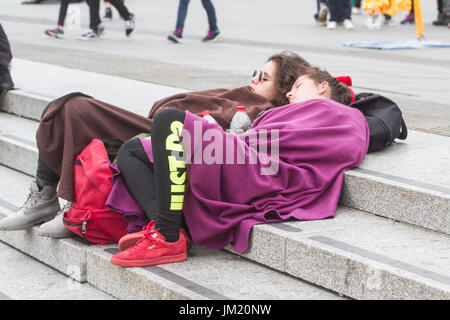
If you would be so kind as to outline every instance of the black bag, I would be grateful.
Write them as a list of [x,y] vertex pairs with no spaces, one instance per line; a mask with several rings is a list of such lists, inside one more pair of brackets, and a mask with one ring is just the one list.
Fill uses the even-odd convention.
[[359,109],[364,115],[368,124],[370,135],[370,137],[368,153],[380,150],[388,146],[397,138],[403,140],[405,140],[407,136],[407,128],[402,116],[402,113],[397,104],[385,97],[379,94],[367,93],[359,93],[355,98],[355,102],[349,106]]

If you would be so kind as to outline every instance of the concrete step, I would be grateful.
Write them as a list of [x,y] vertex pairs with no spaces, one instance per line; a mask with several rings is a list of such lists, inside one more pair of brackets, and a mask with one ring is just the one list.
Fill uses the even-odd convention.
[[[257,225],[252,231],[250,248],[242,256],[278,270],[356,299],[450,299],[450,237],[445,234],[427,230],[342,206],[337,209],[335,218],[317,221],[299,221],[276,224]],[[232,252],[231,247],[226,248]]]
[[[111,256],[118,251],[117,245],[92,245],[77,237],[58,240],[37,235],[37,226],[28,230],[7,232],[0,231],[0,240],[29,255],[78,281],[87,283],[119,299],[208,299],[227,300],[232,299],[247,300],[284,299],[288,300],[303,299],[319,299],[323,300],[346,299],[337,294],[288,275],[222,250],[212,250],[194,246],[189,253],[188,260],[184,262],[141,268],[124,268],[112,265],[110,261]],[[0,217],[13,214],[24,201],[31,178],[19,172],[0,166],[0,175],[2,179],[0,186]]]
[[[339,207],[335,218],[317,221],[296,221],[255,226],[251,233],[249,250],[240,256],[221,251],[211,250],[194,246],[186,262],[142,268],[122,268],[111,265],[108,259],[118,250],[116,245],[100,246],[90,245],[77,238],[57,240],[36,236],[36,227],[26,231],[0,232],[0,240],[5,242],[68,275],[81,281],[85,281],[111,295],[123,299],[133,298],[182,299],[312,299],[316,298],[329,299],[340,298],[331,293],[306,284],[301,279],[351,298],[362,299],[450,299],[450,236],[438,233],[345,207]],[[2,215],[10,214],[18,209],[25,196],[30,177],[5,167],[0,167],[0,174],[3,178],[0,190],[0,211]],[[226,251],[234,252],[229,246]],[[269,284],[266,288],[262,283]]]
[[[360,167],[346,172],[340,203],[342,205],[365,211],[440,232],[450,234],[450,182],[448,178],[448,164],[450,160],[450,138],[411,130],[407,143],[399,142],[381,152],[367,155]],[[35,134],[39,122],[28,119],[20,118],[13,115],[0,112],[0,164],[10,167],[30,175],[35,175],[38,155],[35,140]]]
[[0,300],[114,300],[115,298],[99,290],[94,288],[88,283],[81,283],[72,279],[48,266],[4,243],[0,242],[0,272],[2,275],[0,278]]
[[67,68],[54,65],[13,58],[11,72],[17,89],[8,92],[0,97],[0,110],[35,120],[39,120],[46,105],[53,100],[71,92],[82,92],[98,99],[126,109],[146,117],[154,102],[168,96],[187,91],[186,89],[178,88],[102,74]]

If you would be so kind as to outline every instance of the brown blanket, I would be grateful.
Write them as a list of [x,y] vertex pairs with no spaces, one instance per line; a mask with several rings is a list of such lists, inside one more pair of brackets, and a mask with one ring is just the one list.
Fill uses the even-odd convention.
[[73,170],[73,163],[77,155],[95,138],[101,139],[114,138],[125,141],[143,132],[150,132],[154,116],[162,109],[171,108],[186,110],[199,115],[203,110],[210,110],[211,114],[224,129],[228,128],[235,111],[235,107],[239,105],[245,105],[248,114],[253,121],[259,113],[272,107],[271,103],[264,98],[252,92],[248,86],[234,89],[219,89],[179,94],[157,101],[153,106],[147,118],[88,96],[78,92],[69,94],[57,99],[49,106],[42,119],[36,134],[37,144],[40,158],[51,169],[61,176],[58,188],[58,196],[69,201],[74,201]]

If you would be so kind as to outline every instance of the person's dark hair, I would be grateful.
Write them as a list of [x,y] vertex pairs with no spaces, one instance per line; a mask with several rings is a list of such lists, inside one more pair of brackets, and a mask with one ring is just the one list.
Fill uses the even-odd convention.
[[286,96],[287,92],[289,92],[297,78],[306,72],[308,67],[310,67],[310,63],[298,55],[294,52],[289,50],[285,50],[280,53],[273,55],[268,58],[267,62],[271,61],[275,63],[276,67],[276,73],[274,76],[274,81],[277,92],[275,98],[270,102],[276,107],[283,105],[290,104]]
[[331,99],[345,105],[350,105],[352,100],[352,94],[350,89],[347,85],[343,83],[338,80],[325,70],[317,67],[309,67],[306,73],[307,76],[319,84],[324,81],[328,82],[329,86],[331,90]]

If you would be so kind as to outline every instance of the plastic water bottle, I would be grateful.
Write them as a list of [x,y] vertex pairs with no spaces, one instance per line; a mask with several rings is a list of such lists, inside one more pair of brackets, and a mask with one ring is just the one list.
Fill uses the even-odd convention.
[[201,113],[202,117],[208,121],[208,122],[213,123],[217,123],[217,121],[211,116],[211,112],[208,110],[206,110]]
[[250,129],[251,125],[251,120],[245,111],[245,106],[237,106],[236,109],[237,110],[235,114],[232,119],[230,126],[230,132],[236,134],[241,134]]

